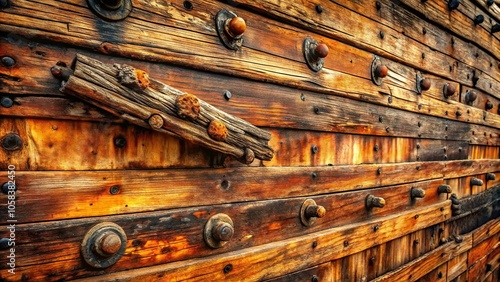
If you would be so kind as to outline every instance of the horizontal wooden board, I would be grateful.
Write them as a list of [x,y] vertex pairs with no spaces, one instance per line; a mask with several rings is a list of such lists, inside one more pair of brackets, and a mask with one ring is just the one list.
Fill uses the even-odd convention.
[[[275,282],[290,282],[313,281],[332,282],[339,281],[334,279],[333,274],[333,265],[330,263],[326,263],[321,265],[307,269],[303,270],[280,277],[264,281]],[[317,280],[313,280],[316,278]]]
[[[160,277],[166,277],[171,280],[177,280],[188,279],[194,281],[214,281],[223,279],[234,280],[246,279],[251,280],[268,279],[313,266],[319,262],[327,262],[378,245],[439,222],[448,216],[448,207],[441,211],[441,207],[445,207],[449,203],[444,203],[423,208],[419,211],[402,213],[371,221],[362,227],[358,228],[350,225],[310,234],[288,240],[280,241],[258,247],[213,256],[203,259],[176,262],[165,265],[127,271],[97,277],[89,278],[93,281],[123,281],[140,279],[144,281],[154,281]],[[232,264],[232,271],[226,274],[221,270],[228,264]],[[378,223],[379,228],[375,233],[372,227]],[[316,248],[311,248],[313,242],[317,242]],[[345,240],[348,246],[344,247]],[[418,219],[414,217],[418,214]],[[407,222],[416,222],[411,224]],[[287,259],[283,259],[285,255]]]

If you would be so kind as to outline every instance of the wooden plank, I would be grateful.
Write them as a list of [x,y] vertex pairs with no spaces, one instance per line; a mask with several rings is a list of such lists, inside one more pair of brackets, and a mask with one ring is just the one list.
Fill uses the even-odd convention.
[[[334,62],[330,72],[326,70],[318,76],[305,78],[303,74],[295,73],[299,70],[308,73],[309,71],[302,62],[299,66],[297,60],[302,60],[302,54],[299,52],[287,62],[281,62],[292,52],[278,53],[284,51],[283,47],[272,52],[279,52],[270,58],[263,58],[269,55],[270,51],[266,49],[266,52],[253,55],[249,54],[258,49],[251,45],[252,49],[241,54],[241,56],[252,56],[252,60],[248,60],[244,59],[241,63],[242,65],[238,74],[256,80],[262,80],[262,76],[255,76],[255,70],[271,63],[276,63],[271,72],[267,71],[265,81],[274,83],[287,85],[291,87],[344,96],[359,100],[370,100],[374,103],[382,105],[387,105],[387,97],[394,96],[389,106],[405,110],[416,111],[417,101],[419,106],[418,112],[440,117],[443,116],[448,119],[458,119],[454,113],[458,111],[463,114],[462,119],[468,118],[470,122],[500,127],[500,118],[496,115],[490,115],[484,120],[483,113],[474,109],[469,109],[461,104],[450,101],[445,102],[424,96],[416,98],[415,89],[415,80],[413,79],[415,71],[407,68],[408,72],[413,72],[410,76],[412,93],[395,85],[388,87],[380,88],[375,86],[369,81],[372,56],[359,50],[352,49],[353,47],[336,42],[328,43],[330,39],[324,38],[320,41],[325,41],[334,48],[340,48],[337,53],[347,53],[347,56],[341,56],[351,61],[340,64]],[[177,54],[174,56],[162,56],[161,52],[155,51],[150,51],[154,54],[142,55],[147,58],[151,58],[155,56],[161,56],[163,58],[154,59],[162,61],[175,59],[175,63],[186,63],[185,54],[179,51],[182,55]],[[303,33],[298,31],[292,31],[292,26],[287,34],[293,42],[289,42],[285,46],[296,46],[295,51],[300,48],[302,42],[295,42],[301,37]],[[226,56],[226,60],[217,64],[203,61],[199,63],[206,68],[223,64],[234,60],[234,56],[228,57],[226,54],[220,56]],[[211,59],[213,54],[218,54],[222,52],[212,44],[208,47],[199,51],[202,53],[214,49],[210,55]],[[117,52],[128,57],[129,52],[137,52],[137,48],[125,52],[127,44],[122,44]],[[435,88],[436,93],[440,92],[444,83],[441,79],[436,78],[439,82],[439,86]],[[264,61],[257,66],[251,66],[245,67],[245,65],[254,62],[260,61],[259,57]],[[213,38],[199,39],[198,46],[204,42],[214,42]],[[127,37],[118,40],[127,40],[129,34],[137,32],[134,28],[124,33]],[[276,72],[276,68],[283,68],[288,65],[295,66],[285,71]],[[227,68],[221,69],[211,69],[211,71],[227,73]],[[198,69],[200,65],[194,65],[190,59],[187,64]],[[357,68],[352,68],[352,60],[357,61]],[[364,69],[362,73],[352,73],[352,70],[359,70]],[[310,78],[319,80],[313,84],[310,83]],[[169,35],[162,34],[161,36],[152,36],[149,38],[164,37]],[[290,73],[289,78],[283,78],[284,73]],[[353,91],[350,85],[357,85],[356,91]],[[265,24],[266,28],[276,26],[273,24]],[[413,105],[408,104],[408,99],[414,101]],[[73,39],[69,40],[74,44],[73,40],[81,40],[81,38],[76,39],[69,36]],[[147,48],[142,48],[139,50],[146,52]],[[200,55],[197,58],[209,59]],[[165,30],[165,27],[155,29],[158,30]],[[209,10],[215,10],[215,7],[209,7]],[[79,43],[78,46],[85,46],[84,43]],[[332,83],[335,81],[341,81],[344,83]],[[258,42],[266,42],[266,40],[258,40]],[[136,40],[133,36],[129,40]],[[173,46],[168,50],[175,50]],[[273,30],[272,32],[276,33],[280,31]],[[92,43],[89,39],[86,44]],[[88,26],[87,31],[92,30]],[[92,26],[89,22],[85,24]],[[11,90],[7,89],[5,91],[11,92]],[[43,52],[46,55],[51,53]],[[235,75],[231,70],[230,74]],[[157,45],[162,45],[158,41]],[[34,71],[30,67],[30,72]],[[203,14],[204,18],[208,15]],[[22,10],[21,6],[17,8]],[[406,68],[401,65],[400,68]],[[261,33],[258,38],[262,37]],[[338,79],[331,79],[334,77]]]
[[[350,224],[341,227],[293,238],[289,240],[274,242],[270,244],[244,250],[236,251],[201,259],[176,262],[164,265],[121,272],[91,278],[87,281],[123,281],[140,279],[144,281],[152,281],[158,277],[167,277],[172,280],[188,279],[194,281],[215,281],[223,279],[236,280],[244,279],[253,280],[277,277],[286,273],[313,266],[315,262],[331,261],[405,235],[443,220],[450,215],[448,207],[441,211],[441,207],[446,207],[449,203],[431,205],[421,209],[417,212],[409,212],[393,215],[368,222],[362,227],[356,228]],[[233,267],[231,272],[224,274],[221,270],[226,264],[231,264]],[[380,225],[378,231],[374,232],[372,227],[376,224]],[[316,248],[311,248],[312,242],[317,242]],[[283,259],[286,252],[287,260]],[[416,224],[407,224],[412,221]],[[348,246],[344,247],[345,240]],[[418,219],[414,218],[418,214]],[[249,263],[253,266],[248,267]]]
[[[496,114],[500,113],[499,111],[500,107],[500,101],[499,99],[487,94],[484,92],[471,87],[463,86],[461,90],[460,97],[460,102],[467,104],[467,99],[466,97],[467,93],[471,92],[471,91],[475,93],[477,97],[474,101],[469,104],[473,107],[477,108]],[[487,110],[486,106],[488,102],[492,104],[492,108]]]
[[447,281],[446,277],[447,277],[447,264],[443,264],[438,267],[423,276],[419,279],[416,281],[421,282],[430,282]]
[[482,281],[490,275],[493,270],[497,269],[500,264],[499,259],[500,261],[500,243],[496,241],[496,245],[492,246],[494,248],[484,256],[477,261],[473,261],[469,260],[470,265],[468,271],[468,276],[471,281]]
[[452,281],[452,280],[457,278],[458,277],[463,273],[467,271],[468,262],[467,259],[468,254],[469,253],[465,252],[449,260],[447,264],[447,281]]
[[433,140],[425,139],[427,140],[419,140],[417,147],[417,159],[420,161],[427,161],[450,160],[454,160],[467,159],[468,155],[468,142],[459,141],[455,141]]
[[[472,247],[472,235],[471,234],[461,237],[464,239],[460,243],[452,242],[447,243],[426,254],[395,270],[378,277],[372,281],[416,281],[434,269],[436,265],[444,264],[452,258],[468,250]],[[446,279],[446,273],[442,273],[441,278]]]
[[290,282],[311,281],[333,282],[338,281],[333,279],[333,270],[332,263],[326,263],[318,266],[303,270],[276,278],[264,281],[275,282]]
[[483,225],[476,230],[473,235],[473,245],[474,247],[485,240],[491,236],[495,234],[500,233],[500,219],[495,219]]
[[[21,222],[31,222],[112,214],[122,214],[185,207],[188,200],[190,206],[198,206],[272,199],[287,198],[297,196],[309,196],[350,191],[400,183],[412,183],[398,187],[398,196],[391,192],[391,188],[379,188],[380,190],[370,190],[372,194],[380,191],[381,197],[386,197],[387,205],[384,209],[376,210],[373,214],[392,212],[407,206],[419,205],[441,199],[446,199],[446,195],[437,195],[437,188],[443,181],[439,180],[414,184],[410,179],[426,179],[439,176],[438,164],[421,165],[418,171],[413,163],[406,165],[374,165],[307,168],[294,167],[217,169],[190,170],[136,171],[130,173],[122,171],[81,172],[16,172],[16,184],[20,190],[18,194],[21,198],[17,203],[17,219]],[[329,210],[340,206],[358,205],[357,215],[365,217],[371,215],[364,212],[364,201],[368,190],[352,194],[335,194],[331,200],[324,203]],[[427,197],[414,201],[409,199],[409,190],[414,186],[427,190]],[[119,194],[111,194],[110,189],[114,186],[118,187]],[[66,204],[70,199],[78,208]],[[34,205],[39,206],[35,212],[30,207]],[[338,222],[332,214],[331,222]],[[411,167],[416,173],[407,173]],[[206,193],[210,193],[214,197],[206,197]],[[409,200],[401,201],[404,196]],[[383,171],[377,174],[379,168]],[[257,180],[254,175],[260,175]],[[42,184],[39,179],[44,179]]]
[[472,265],[479,260],[495,250],[495,248],[499,247],[500,237],[500,233],[497,233],[492,235],[487,239],[473,247],[469,250],[468,255],[468,260],[470,265]]
[[487,146],[473,145],[469,145],[468,156],[469,159],[491,159],[498,158],[500,155],[500,147],[494,146]]

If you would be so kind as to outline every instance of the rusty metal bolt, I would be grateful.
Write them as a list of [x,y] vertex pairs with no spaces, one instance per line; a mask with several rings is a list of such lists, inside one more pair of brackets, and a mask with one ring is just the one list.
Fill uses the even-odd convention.
[[322,206],[316,205],[310,205],[306,207],[305,214],[306,218],[308,218],[315,217],[320,218],[324,217],[326,213],[326,209]]
[[111,185],[109,192],[111,195],[115,195],[119,193],[120,191],[120,187],[117,185],[113,185],[112,187]]
[[376,1],[376,9],[379,10],[381,9],[381,3],[378,1]]
[[388,74],[388,67],[385,65],[380,65],[375,68],[375,75],[380,78],[385,78]]
[[137,83],[140,89],[144,90],[149,87],[150,82],[149,79],[149,75],[145,72],[141,70],[136,69],[135,72],[137,79]]
[[120,236],[112,232],[110,233],[106,233],[96,240],[95,247],[95,251],[100,255],[105,257],[110,256],[116,253],[120,250],[122,242]]
[[211,138],[218,141],[222,141],[226,140],[228,135],[228,131],[225,125],[225,124],[218,120],[213,120],[209,125],[208,129],[208,133]]
[[119,148],[121,148],[125,147],[126,143],[126,139],[124,137],[120,136],[114,138],[114,145]]
[[200,114],[201,108],[200,103],[198,99],[195,95],[189,94],[185,94],[183,95],[177,96],[176,101],[177,113],[181,118],[186,119],[194,120],[198,118]]
[[376,197],[370,194],[366,198],[365,204],[367,209],[369,209],[369,210],[375,207],[382,208],[385,206],[385,199],[384,199],[380,197]]
[[346,239],[343,243],[344,247],[348,247],[349,245],[349,243]]
[[317,145],[312,145],[311,148],[312,153],[315,154],[318,152],[319,148],[318,149]]
[[328,53],[329,53],[329,49],[327,45],[323,43],[319,43],[314,50],[314,55],[319,58],[323,58],[327,57]]
[[2,192],[2,193],[7,194],[8,194],[9,191],[17,191],[17,187],[16,185],[11,183],[10,185],[8,182],[4,182],[6,183],[3,183],[1,188]]
[[412,187],[410,191],[410,195],[412,199],[420,198],[424,198],[425,194],[425,190],[424,190],[421,188]]
[[232,264],[228,264],[224,266],[223,271],[223,272],[227,274],[228,273],[232,271],[233,269],[233,268]]
[[496,179],[496,175],[493,173],[487,173],[486,175],[486,179],[487,181],[494,180]]
[[450,185],[443,184],[438,187],[438,194],[442,194],[445,193],[447,194],[452,192],[451,187]]
[[495,33],[500,31],[500,24],[496,23],[498,24],[493,25],[491,29],[491,33]]
[[1,58],[1,63],[6,67],[11,67],[15,65],[16,63],[16,62],[12,57],[8,56],[5,56]]
[[483,185],[483,181],[481,179],[474,177],[472,177],[470,181],[470,185],[473,186],[481,186]]
[[1,145],[4,150],[10,151],[14,151],[18,150],[22,148],[22,140],[20,136],[16,134],[12,133],[5,135],[1,140]]
[[148,120],[149,125],[154,129],[158,129],[162,128],[164,124],[164,120],[163,119],[160,115],[156,114],[153,114]]
[[319,282],[319,277],[315,275],[313,275],[311,279],[311,282]]
[[485,109],[488,110],[492,109],[494,106],[492,102],[488,100],[485,105]]
[[321,14],[323,12],[323,8],[322,5],[318,4],[317,4],[315,8],[317,12],[317,13]]
[[225,29],[227,33],[231,38],[236,39],[241,38],[241,37],[244,33],[246,30],[246,23],[244,19],[240,17],[235,17],[227,20],[225,25]]
[[0,103],[2,107],[7,108],[9,108],[13,106],[13,100],[11,98],[7,97],[1,97],[0,99]]
[[452,11],[458,8],[460,4],[460,1],[458,0],[450,0],[448,3],[448,9],[449,7],[450,11]]
[[373,266],[374,264],[375,266],[376,258],[375,256],[371,256],[369,260],[369,265]]
[[423,91],[429,90],[431,86],[431,82],[430,79],[426,78],[424,78],[419,81],[420,87]]
[[477,15],[474,19],[474,24],[476,25],[480,24],[484,22],[484,16],[482,15]]
[[221,242],[225,242],[230,241],[234,234],[234,228],[228,223],[224,222],[220,222],[219,224],[212,229],[212,235],[214,239]]
[[374,151],[377,152],[379,151],[379,146],[380,145],[376,144],[374,146]]
[[382,168],[379,167],[377,170],[377,174],[379,175],[382,174]]
[[475,91],[471,90],[467,90],[465,96],[465,100],[466,104],[470,105],[471,104],[477,99],[477,93]]
[[445,83],[443,89],[443,93],[446,98],[450,97],[454,95],[456,91],[456,86],[453,84]]
[[486,6],[492,6],[494,4],[494,0],[487,0],[486,4],[488,5]]

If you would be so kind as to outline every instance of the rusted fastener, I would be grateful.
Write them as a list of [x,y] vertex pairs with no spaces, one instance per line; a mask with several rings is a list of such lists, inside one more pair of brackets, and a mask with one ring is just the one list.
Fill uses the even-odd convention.
[[211,217],[206,224],[203,233],[206,244],[212,248],[219,248],[225,245],[234,235],[234,225],[232,220],[227,214],[220,213]]
[[461,205],[460,202],[457,197],[455,193],[451,194],[450,198],[452,205],[451,204],[452,215],[458,215],[462,213],[461,209]]
[[451,187],[450,185],[443,184],[438,187],[438,194],[442,194],[444,193],[448,194],[452,192]]
[[480,24],[484,22],[484,16],[482,15],[477,15],[474,19],[474,24],[476,25]]
[[122,148],[125,147],[126,143],[126,139],[122,136],[119,136],[115,137],[113,141],[114,145],[118,148]]
[[500,24],[496,23],[498,24],[494,24],[491,29],[491,33],[495,33],[500,31]]
[[135,69],[134,67],[124,64],[120,65],[116,64],[112,67],[118,71],[118,79],[121,84],[130,88],[137,91],[142,91],[148,88],[150,83],[149,76],[145,71],[139,69]]
[[458,0],[449,0],[448,4],[448,9],[449,7],[450,11],[452,11],[458,8],[460,4],[460,1]]
[[52,67],[51,68],[50,70],[53,76],[58,79],[63,81],[67,81],[69,79],[70,75],[74,72],[63,63],[62,62],[58,62],[57,64]]
[[366,197],[365,204],[366,209],[370,210],[374,208],[374,207],[383,208],[385,205],[385,201],[384,199],[380,197],[376,197],[370,194]]
[[465,103],[469,105],[473,105],[472,104],[477,98],[477,93],[473,90],[467,90],[465,94]]
[[132,5],[131,0],[88,0],[89,5],[92,11],[97,15],[102,18],[106,20],[112,21],[116,21],[121,20],[127,17],[130,13],[132,9]]
[[475,177],[472,177],[470,181],[470,185],[473,186],[482,186],[483,184],[483,180],[480,179]]
[[411,187],[410,193],[411,199],[424,198],[425,194],[425,190],[421,188],[419,188],[413,187],[412,189]]
[[217,14],[215,18],[216,29],[218,33],[220,39],[223,44],[228,48],[232,50],[238,50],[242,46],[243,40],[243,35],[246,30],[246,23],[244,19],[238,16],[234,13],[228,10],[222,9]]
[[5,108],[9,108],[13,106],[14,102],[13,101],[10,97],[1,97],[0,100],[0,105]]
[[311,37],[307,37],[303,42],[303,54],[307,64],[311,70],[318,72],[317,71],[321,70],[324,64],[324,58],[329,54],[329,49],[327,45],[323,43],[320,43]]
[[222,122],[218,120],[214,120],[210,122],[210,123],[207,130],[209,136],[213,139],[219,141],[224,141],[227,139],[228,135],[228,131],[226,125]]
[[430,89],[431,85],[431,83],[430,79],[422,77],[423,76],[419,73],[421,72],[417,72],[416,83],[417,93],[421,95],[422,91],[426,91]]
[[10,192],[8,191],[17,191],[17,187],[16,184],[11,182],[12,183],[7,182],[3,183],[1,187],[2,193],[7,194]]
[[496,175],[493,173],[487,173],[486,176],[486,181],[494,180],[496,179]]
[[0,142],[3,149],[7,151],[15,151],[21,149],[23,143],[21,138],[18,134],[12,133],[10,133],[1,138]]
[[485,105],[485,110],[491,110],[494,106],[492,102],[488,100]]
[[322,5],[318,4],[317,4],[315,8],[317,12],[317,13],[321,14],[323,12],[323,8]]
[[379,86],[382,85],[382,79],[386,77],[388,74],[388,68],[386,65],[382,65],[381,61],[378,56],[375,56],[372,62],[371,67],[371,76],[373,83],[374,83]]
[[110,266],[117,262],[123,255],[126,248],[127,238],[123,229],[117,224],[110,222],[104,222],[96,225],[87,232],[81,244],[81,252],[84,259],[90,266],[97,268],[105,268]]
[[443,93],[445,98],[448,98],[454,95],[456,91],[456,86],[453,84],[445,83],[443,87]]
[[486,4],[488,5],[486,6],[492,6],[494,4],[494,0],[487,0]]
[[1,58],[1,62],[3,66],[7,67],[11,67],[15,65],[16,63],[16,62],[12,57],[8,56],[5,56]]
[[300,218],[302,223],[306,226],[312,226],[317,218],[321,218],[325,216],[326,212],[326,209],[322,206],[317,205],[315,201],[311,199],[306,199],[301,206],[300,213]]
[[201,107],[200,103],[198,99],[195,95],[189,94],[183,94],[185,95],[180,95],[176,97],[176,104],[177,112],[178,116],[184,119],[195,120],[199,117],[201,111]]

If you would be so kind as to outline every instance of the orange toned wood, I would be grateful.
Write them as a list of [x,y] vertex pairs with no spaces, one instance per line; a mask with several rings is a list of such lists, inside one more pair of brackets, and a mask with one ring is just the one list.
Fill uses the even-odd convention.
[[447,281],[447,266],[446,264],[442,264],[442,265],[431,271],[416,281],[423,282],[434,282],[443,281],[441,282]]
[[474,247],[485,240],[498,233],[500,233],[500,219],[497,219],[490,221],[477,229],[473,234],[473,245]]
[[[431,205],[411,212],[406,212],[372,220],[361,225],[347,225],[290,239],[250,248],[194,260],[174,262],[168,264],[88,278],[93,281],[107,281],[115,279],[119,281],[140,279],[146,281],[153,281],[159,277],[166,277],[173,280],[186,279],[194,281],[214,281],[222,279],[242,280],[240,279],[257,280],[264,278],[273,278],[340,258],[405,235],[444,220],[450,216],[448,207],[449,202]],[[29,278],[44,277],[45,270],[33,274],[32,267],[19,268],[19,273],[25,272]],[[62,271],[71,267],[67,262],[61,263],[56,262],[53,266]],[[221,270],[228,264],[232,264],[232,271],[226,274]],[[379,230],[374,232],[372,227],[379,223]],[[313,242],[317,242],[316,248],[311,248]],[[348,241],[348,246],[344,247],[344,241]],[[252,267],[247,266],[251,261]],[[285,252],[287,259],[283,259]],[[420,216],[415,219],[416,214]],[[17,279],[13,277],[7,279]]]
[[[444,264],[452,258],[468,250],[472,247],[472,235],[470,234],[463,236],[463,241],[459,243],[455,242],[450,242],[433,250],[393,271],[385,274],[373,280],[374,281],[416,281],[434,269],[436,265]],[[447,272],[442,273],[442,281],[446,281]],[[446,264],[444,268],[446,270]]]
[[[280,277],[268,280],[263,281],[276,282],[292,282],[309,281],[334,282],[340,280],[335,280],[333,276],[334,268],[331,263],[326,263],[318,266],[307,269]],[[316,276],[318,280],[314,280]]]
[[[483,115],[487,116],[494,115],[498,115],[500,107],[500,99],[493,97],[482,91],[478,90],[474,88],[464,86],[461,90],[460,97],[460,101],[465,104],[466,102],[466,93],[472,91],[476,93],[477,97],[471,104],[472,107],[480,109],[484,111]],[[486,107],[487,103],[491,103],[492,108],[489,109]]]
[[[460,276],[463,272],[467,271],[468,262],[467,259],[468,254],[469,253],[465,252],[449,260],[447,264],[447,281],[451,281],[456,278]],[[475,234],[474,232],[473,235]]]
[[491,249],[483,250],[485,255],[477,260],[473,261],[469,258],[470,265],[468,271],[468,278],[472,281],[484,281],[484,279],[489,277],[493,271],[498,271],[500,256],[500,244],[497,239],[496,245],[491,246]]
[[498,158],[500,155],[500,147],[496,146],[486,146],[470,145],[469,148],[469,159],[491,159]]

